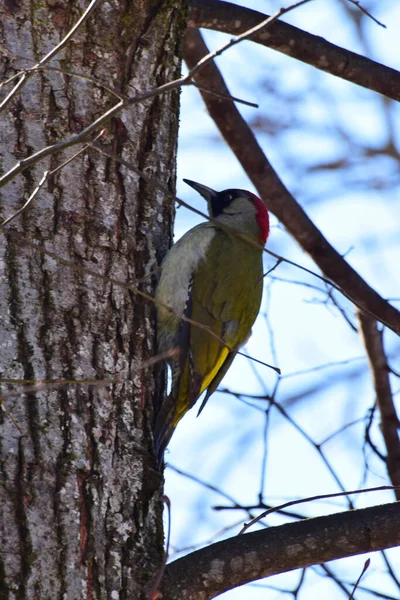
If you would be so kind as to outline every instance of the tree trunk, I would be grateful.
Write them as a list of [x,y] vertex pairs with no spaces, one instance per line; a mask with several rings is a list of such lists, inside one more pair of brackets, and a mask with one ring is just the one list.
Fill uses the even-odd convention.
[[[157,471],[151,439],[152,405],[159,388],[152,368],[142,369],[142,363],[155,354],[153,305],[105,278],[137,284],[140,289],[153,296],[159,262],[171,240],[174,203],[131,171],[89,148],[48,180],[29,207],[8,228],[19,235],[2,235],[0,308],[1,376],[15,382],[1,385],[4,402],[0,420],[0,599],[146,598],[150,581],[160,562],[163,549],[162,520],[162,475]],[[99,2],[87,21],[50,64],[65,71],[44,70],[33,75],[0,116],[2,173],[37,150],[73,136],[117,102],[104,87],[65,72],[85,74],[130,96],[180,76],[179,42],[184,25],[179,1],[137,0],[133,3],[113,0]],[[174,91],[128,108],[107,124],[108,133],[101,138],[102,144],[174,191],[179,93]],[[87,7],[87,2],[8,0],[0,6],[1,79],[7,79],[21,68],[32,66],[62,39]],[[12,215],[32,193],[46,169],[54,169],[83,146],[52,155],[24,172],[1,189],[1,217]],[[23,244],[26,240],[76,264],[77,270]],[[99,280],[78,267],[89,269],[107,277]],[[30,382],[26,392],[15,380]],[[96,379],[99,385],[73,383]],[[46,380],[39,392],[36,382]],[[72,383],[47,383],[59,379]]]

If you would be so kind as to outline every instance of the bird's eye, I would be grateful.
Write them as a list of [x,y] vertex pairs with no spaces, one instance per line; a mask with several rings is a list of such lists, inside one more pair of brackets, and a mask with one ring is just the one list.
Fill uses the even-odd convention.
[[231,202],[233,199],[233,195],[231,194],[227,194],[226,199],[227,202]]

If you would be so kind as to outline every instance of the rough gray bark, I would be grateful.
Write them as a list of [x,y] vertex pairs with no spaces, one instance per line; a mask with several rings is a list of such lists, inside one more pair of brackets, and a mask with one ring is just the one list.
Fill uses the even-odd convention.
[[[42,390],[10,395],[10,391],[21,391],[22,385],[2,384],[5,412],[0,413],[0,599],[144,598],[150,580],[162,557],[162,478],[155,467],[150,435],[152,404],[157,386],[152,369],[139,369],[143,361],[155,354],[153,306],[123,289],[62,265],[49,257],[23,247],[14,236],[1,235],[0,303],[1,377],[17,380],[118,380],[111,386],[68,385],[44,386]],[[10,226],[14,231],[64,258],[125,283],[140,281],[140,289],[153,294],[158,264],[170,240],[174,204],[124,168],[89,149],[50,179],[27,210]],[[51,65],[92,76],[129,96],[180,76],[179,42],[183,26],[180,2],[139,1],[134,3],[113,0],[99,2],[93,14]],[[0,117],[1,172],[31,153],[82,130],[116,101],[109,92],[83,79],[55,71],[44,71],[33,76]],[[110,123],[102,143],[174,191],[177,130],[178,94],[177,90],[131,107]],[[18,55],[38,60],[60,41],[87,6],[87,2],[11,0],[0,4],[1,81],[31,63],[14,57]],[[9,217],[29,197],[46,169],[53,169],[80,147],[43,160],[1,189],[1,218]]]

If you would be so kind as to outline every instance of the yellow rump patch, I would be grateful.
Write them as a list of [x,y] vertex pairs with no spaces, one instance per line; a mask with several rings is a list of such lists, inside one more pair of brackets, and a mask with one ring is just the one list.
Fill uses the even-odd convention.
[[[175,409],[175,413],[173,417],[172,425],[175,428],[190,406],[189,405],[189,363],[187,360],[185,367],[183,376],[181,380],[179,391],[179,395]],[[223,348],[220,353],[217,362],[211,371],[207,374],[202,382],[199,397],[211,383],[224,363],[229,353],[228,348]]]
[[222,348],[221,352],[217,362],[214,367],[203,380],[200,391],[200,394],[208,387],[215,377],[225,361],[229,352],[228,348]]

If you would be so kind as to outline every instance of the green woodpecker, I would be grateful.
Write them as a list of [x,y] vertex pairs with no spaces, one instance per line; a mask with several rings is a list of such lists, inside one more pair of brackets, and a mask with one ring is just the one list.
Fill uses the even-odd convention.
[[[216,389],[231,365],[237,351],[248,338],[260,307],[263,285],[262,250],[269,233],[269,218],[267,210],[262,201],[250,192],[238,189],[229,189],[219,192],[199,183],[184,179],[186,183],[192,187],[207,200],[209,214],[215,221],[200,224],[189,231],[169,250],[163,262],[160,280],[156,291],[157,315],[158,352],[163,353],[176,349],[178,355],[168,360],[172,373],[172,387],[156,418],[154,434],[156,451],[160,462],[177,424],[206,389],[206,396],[200,408],[200,413],[210,396]],[[176,313],[204,326],[202,328],[178,318]],[[245,235],[253,244],[238,236],[234,232]],[[163,308],[161,304],[171,307],[175,314]],[[231,231],[218,227],[218,223],[227,226]],[[222,339],[229,347],[224,346],[218,338]]]

